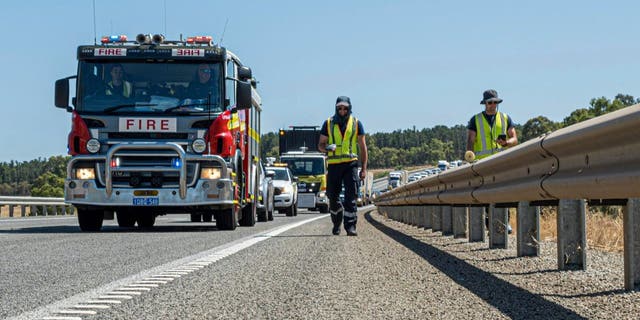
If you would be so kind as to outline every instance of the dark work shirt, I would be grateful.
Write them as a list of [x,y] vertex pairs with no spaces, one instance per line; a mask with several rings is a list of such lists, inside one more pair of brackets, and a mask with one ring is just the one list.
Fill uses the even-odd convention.
[[[362,124],[360,120],[357,120],[357,125],[358,135],[365,135],[365,131]],[[327,136],[329,136],[329,134],[327,126],[327,120],[325,120],[321,128],[321,134]],[[344,133],[346,129],[346,121],[344,124],[340,126],[340,130],[344,135]]]
[[[491,128],[493,125],[495,121],[496,115],[487,115],[485,111],[482,112],[482,113],[484,117],[488,122]],[[470,120],[467,126],[467,129],[477,132],[476,124],[475,119],[475,114]],[[509,115],[507,122],[507,130],[513,127],[514,127],[513,122],[510,116]],[[504,112],[503,115],[505,115]]]

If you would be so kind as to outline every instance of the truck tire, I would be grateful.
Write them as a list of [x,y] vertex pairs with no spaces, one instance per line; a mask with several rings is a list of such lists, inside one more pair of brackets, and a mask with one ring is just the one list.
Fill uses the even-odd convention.
[[103,221],[103,216],[104,214],[102,210],[97,210],[77,209],[78,220],[81,231],[86,232],[91,232],[100,231],[102,227]]
[[236,230],[236,216],[234,207],[229,209],[219,210],[216,214],[216,225],[219,230]]
[[293,215],[296,216],[298,215],[298,209],[297,204],[296,202],[293,206]]
[[193,213],[191,215],[190,213],[190,218],[191,222],[201,222],[202,220],[202,216],[201,214]]
[[294,216],[294,206],[293,203],[290,207],[285,209],[285,215],[289,217]]
[[329,206],[327,205],[322,205],[324,206],[320,206],[320,213],[329,213]]
[[251,202],[246,205],[245,206],[242,210],[242,216],[239,222],[240,226],[254,226],[256,222],[256,204],[255,202]]
[[134,226],[136,222],[136,216],[134,212],[130,210],[119,210],[116,212],[117,216],[117,222],[120,228],[130,228]]
[[272,211],[269,211],[267,215],[268,215],[268,221],[273,221],[274,219],[273,212],[275,210],[270,210]]
[[137,215],[137,220],[139,229],[140,228],[150,228],[154,226],[155,222],[156,216],[154,213],[150,212],[142,212]]
[[257,213],[257,221],[260,222],[265,222],[268,220],[268,216],[266,208],[265,210],[258,210]]
[[204,222],[212,222],[213,220],[213,213],[209,212],[206,212],[201,214],[203,223]]

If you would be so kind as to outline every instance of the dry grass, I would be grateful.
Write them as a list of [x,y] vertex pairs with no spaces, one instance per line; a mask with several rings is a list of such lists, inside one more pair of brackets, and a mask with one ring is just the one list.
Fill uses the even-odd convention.
[[[604,214],[603,212],[591,209],[587,214],[586,219],[586,234],[588,247],[610,252],[623,252],[623,223],[621,214]],[[557,212],[555,207],[543,207],[541,210],[540,223],[540,238],[544,241],[556,241],[557,237]],[[510,216],[510,221],[515,233],[515,209]]]

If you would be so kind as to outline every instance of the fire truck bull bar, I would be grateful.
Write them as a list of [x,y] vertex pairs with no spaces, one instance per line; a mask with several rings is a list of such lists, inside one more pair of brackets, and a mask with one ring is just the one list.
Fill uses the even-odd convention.
[[[73,171],[75,163],[79,161],[105,161],[105,192],[109,198],[112,194],[113,190],[111,162],[118,151],[129,150],[142,150],[146,151],[159,150],[167,150],[174,151],[179,159],[181,164],[179,168],[155,167],[117,167],[118,171],[140,172],[143,171],[160,172],[175,171],[179,172],[179,197],[184,200],[187,195],[187,161],[210,161],[219,163],[221,171],[221,177],[228,177],[228,170],[225,160],[221,157],[217,155],[188,155],[181,146],[175,143],[167,143],[155,142],[153,143],[124,143],[115,145],[110,148],[106,155],[82,155],[73,157],[69,162],[67,169],[67,177],[73,177]],[[101,174],[96,171],[96,175]]]

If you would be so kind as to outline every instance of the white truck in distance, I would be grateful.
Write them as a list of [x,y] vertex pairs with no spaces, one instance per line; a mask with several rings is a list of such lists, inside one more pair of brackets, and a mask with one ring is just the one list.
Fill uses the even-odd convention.
[[405,170],[400,170],[396,171],[393,171],[389,173],[388,184],[388,189],[390,190],[406,184],[408,180],[408,172]]

